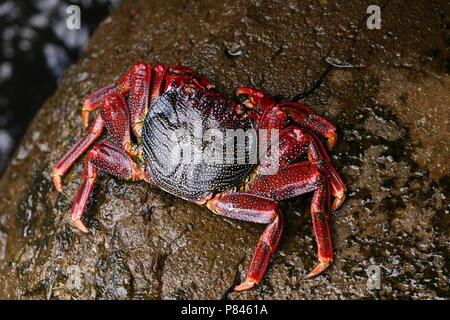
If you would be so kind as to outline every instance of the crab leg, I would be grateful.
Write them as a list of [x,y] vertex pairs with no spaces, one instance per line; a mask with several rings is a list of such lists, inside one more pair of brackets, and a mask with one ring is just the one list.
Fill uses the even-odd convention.
[[207,207],[215,213],[231,218],[251,222],[268,224],[265,230],[259,240],[252,259],[250,265],[245,281],[234,289],[237,291],[248,290],[261,281],[267,269],[271,256],[277,249],[283,229],[283,217],[278,207],[278,202],[272,200],[243,193],[233,193],[231,194],[219,195],[207,202]]
[[72,146],[70,150],[61,158],[53,170],[53,181],[56,188],[59,192],[62,192],[62,185],[61,176],[65,174],[73,164],[102,133],[104,126],[104,121],[99,114],[96,118],[88,130],[88,134],[82,138],[76,143]]
[[309,192],[314,191],[311,207],[311,213],[314,233],[318,248],[318,258],[320,262],[307,276],[310,277],[317,275],[327,268],[333,257],[332,242],[328,222],[329,216],[330,184],[327,176],[320,173],[319,163],[306,161],[289,165],[283,168],[275,175],[260,176],[250,183],[245,188],[245,193],[254,194],[260,197],[266,197],[276,200],[281,200]]
[[264,113],[264,111],[274,106],[277,103],[269,96],[268,96],[261,91],[253,88],[245,87],[237,89],[236,94],[239,95],[248,95],[249,99],[243,103],[250,109],[253,109],[260,114]]
[[278,205],[278,202],[271,199],[261,197],[241,192],[234,192],[236,193],[220,194],[209,200],[206,205],[210,210],[217,214],[225,216],[234,219],[257,223],[267,224],[272,222],[276,216],[275,211]]
[[131,67],[129,71],[122,76],[113,84],[108,85],[92,93],[84,102],[82,110],[82,115],[83,123],[87,125],[90,113],[98,108],[103,106],[104,101],[111,98],[111,96],[124,95],[128,96],[128,107],[130,115],[130,120],[133,132],[140,141],[141,137],[141,130],[145,115],[148,110],[148,106],[152,104],[163,92],[165,79],[168,67],[162,64],[158,64],[153,67],[149,64],[139,62]]
[[195,74],[188,68],[184,66],[180,65],[176,65],[168,70],[165,81],[164,92],[182,86],[187,82],[191,81],[196,83],[201,86],[200,82],[195,79]]
[[87,127],[89,122],[89,117],[91,112],[94,111],[103,105],[104,98],[111,92],[115,90],[115,84],[110,84],[108,85],[103,87],[88,96],[86,100],[84,102],[82,108],[82,122],[85,127]]
[[329,184],[325,179],[320,188],[315,191],[312,199],[311,208],[311,213],[314,233],[318,249],[318,256],[319,264],[306,276],[309,278],[316,276],[328,267],[333,258],[333,252],[332,243],[329,225],[329,204],[330,200],[329,191]]
[[289,114],[293,120],[302,126],[307,128],[323,136],[328,139],[328,147],[331,148],[336,144],[337,138],[336,128],[330,122],[323,118],[317,115],[309,108],[298,103],[292,102],[283,102],[278,105],[280,109]]
[[110,142],[104,141],[94,146],[88,154],[84,166],[82,179],[82,183],[75,198],[70,214],[72,222],[78,229],[85,233],[89,232],[80,219],[83,217],[86,206],[98,175],[98,170],[100,170],[111,174],[123,179],[132,180],[138,180],[144,177],[143,172],[133,160],[122,150]]
[[[284,199],[316,190],[322,188],[321,177],[316,164],[305,161],[287,166],[283,168],[275,175],[259,176],[242,188],[240,192],[220,195],[208,201],[206,205],[212,211],[218,214],[236,219],[259,223],[266,223],[268,224],[259,241],[254,254],[245,282],[234,289],[239,291],[251,288],[261,280],[266,270],[271,256],[277,248],[283,227],[283,218],[278,208],[278,200]],[[323,238],[321,232],[318,237]]]
[[[279,132],[279,142],[278,153],[275,157],[273,154],[270,158],[278,159],[279,163],[279,167],[282,168],[289,164],[293,163],[293,162],[308,149],[309,140],[307,136],[303,134],[301,129],[295,126],[290,126]],[[260,166],[258,170],[259,173],[264,174],[266,168],[271,166],[274,163],[266,161],[260,161]],[[268,152],[268,149],[262,154],[260,156],[260,160],[264,159]],[[270,150],[273,152],[274,148]]]
[[[327,120],[315,114],[312,109],[299,103],[293,102],[284,102],[277,104],[275,102],[271,97],[256,89],[245,87],[237,90],[237,95],[248,95],[250,98],[243,103],[246,107],[257,112],[262,116],[260,126],[262,128],[282,128],[287,122],[286,116],[282,114],[283,112],[290,116],[293,120],[302,126],[310,129],[317,133],[322,135],[328,139],[328,145],[330,148],[334,146],[337,140],[336,128]],[[265,112],[269,110],[272,112]]]
[[344,201],[346,197],[346,193],[347,189],[341,178],[331,163],[331,161],[326,151],[315,134],[309,131],[305,134],[308,136],[310,142],[308,150],[308,157],[311,162],[318,163],[319,167],[322,171],[325,176],[329,179],[331,186],[331,192],[335,199],[331,208],[332,212],[333,211],[340,207]]
[[55,167],[53,171],[53,180],[57,190],[61,192],[62,186],[61,176],[64,175],[71,166],[87,149],[101,134],[105,125],[116,143],[121,146],[128,152],[131,153],[131,142],[129,125],[130,121],[129,117],[128,108],[123,95],[117,92],[110,92],[104,99],[104,105],[89,129],[88,134],[77,142],[62,158]]
[[152,68],[150,64],[141,62],[132,66],[130,70],[121,77],[117,82],[117,87],[121,89],[122,92],[128,94],[128,106],[130,113],[130,118],[133,132],[140,141],[141,137],[141,130],[144,117],[148,110],[150,94],[150,87],[152,75]]
[[269,198],[278,201],[304,194],[316,190],[320,185],[321,175],[316,164],[305,161],[288,165],[285,167],[280,169],[278,173],[274,175],[267,175],[259,176],[244,187],[243,191],[261,197]]
[[251,262],[246,279],[243,283],[234,288],[235,291],[240,291],[249,289],[261,281],[265,273],[272,255],[276,250],[279,244],[284,225],[283,217],[279,210],[276,210],[276,217],[266,228],[259,240]]
[[165,80],[169,67],[163,64],[157,64],[153,67],[152,74],[153,72],[152,79],[150,89],[150,105],[152,105],[156,101],[158,97],[162,95],[164,91],[165,81]]
[[129,110],[126,103],[125,99],[123,95],[119,93],[113,93],[105,98],[104,105],[100,111],[100,115],[104,121],[108,131],[111,135],[115,143],[120,146],[126,151],[130,153],[131,151],[130,122]]

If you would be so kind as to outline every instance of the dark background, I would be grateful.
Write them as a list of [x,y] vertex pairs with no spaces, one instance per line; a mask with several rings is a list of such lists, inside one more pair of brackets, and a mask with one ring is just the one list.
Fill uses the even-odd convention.
[[[46,99],[53,93],[66,66],[79,58],[90,37],[102,19],[119,4],[120,0],[81,0],[77,1],[57,0],[28,0],[24,1],[0,0],[0,177],[4,171],[9,160],[32,118]],[[69,16],[66,12],[67,7],[73,4],[78,5],[81,10],[81,30],[69,30],[66,26],[66,20]]]

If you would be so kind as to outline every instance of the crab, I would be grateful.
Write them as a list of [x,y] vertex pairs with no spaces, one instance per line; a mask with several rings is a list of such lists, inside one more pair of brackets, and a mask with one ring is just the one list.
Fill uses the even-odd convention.
[[[340,207],[345,198],[346,187],[333,165],[322,140],[331,148],[335,145],[337,138],[336,128],[328,121],[315,113],[312,109],[297,102],[278,102],[258,89],[244,87],[237,90],[238,100],[227,99],[215,91],[215,86],[205,77],[197,75],[187,67],[179,65],[172,67],[162,64],[151,65],[143,62],[138,62],[112,84],[107,85],[89,95],[82,105],[82,122],[88,132],[62,157],[53,170],[53,181],[57,191],[62,192],[62,177],[76,161],[102,134],[106,126],[109,138],[93,146],[85,157],[81,185],[75,197],[70,214],[72,224],[85,234],[89,232],[82,220],[87,204],[100,171],[128,180],[142,180],[176,196],[206,207],[215,214],[225,217],[267,225],[258,242],[245,279],[235,290],[239,291],[249,289],[261,281],[268,267],[270,259],[278,247],[283,230],[284,220],[278,202],[306,193],[313,192],[310,209],[313,228],[318,250],[318,263],[305,278],[311,278],[325,270],[333,259],[333,251],[329,223],[330,213]],[[275,156],[278,170],[267,175],[269,164],[258,159],[255,163],[234,161],[212,163],[176,162],[172,155],[173,150],[179,148],[181,143],[173,134],[185,124],[196,121],[203,124],[210,130],[255,130],[258,138],[271,136],[271,132],[278,132],[277,152],[260,147],[263,154]],[[94,119],[89,126],[91,112],[99,109]],[[255,139],[249,139],[245,145],[255,146]],[[200,142],[197,152],[204,150]]]

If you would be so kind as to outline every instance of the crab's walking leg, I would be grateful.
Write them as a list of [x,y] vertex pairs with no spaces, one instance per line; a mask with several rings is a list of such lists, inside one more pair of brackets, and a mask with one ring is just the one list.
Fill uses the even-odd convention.
[[300,162],[283,167],[276,175],[270,175],[260,176],[246,186],[242,188],[240,192],[219,195],[207,202],[207,207],[214,212],[232,218],[259,223],[267,223],[268,225],[261,237],[254,254],[245,282],[234,289],[239,290],[243,290],[251,288],[261,280],[266,270],[270,257],[277,248],[283,227],[283,219],[277,207],[278,203],[277,201],[316,190],[321,187],[321,177],[316,164],[308,162]]
[[98,175],[98,170],[100,170],[111,174],[123,179],[134,180],[143,179],[144,175],[143,172],[135,162],[121,149],[110,142],[105,141],[94,146],[88,154],[84,166],[82,179],[82,183],[75,198],[70,214],[72,222],[78,229],[85,233],[89,232],[81,220],[91,193]]
[[314,233],[318,249],[318,256],[319,264],[306,276],[309,278],[316,276],[328,267],[333,258],[333,250],[329,224],[329,201],[330,197],[329,192],[329,183],[324,179],[320,188],[315,191],[313,197],[311,205],[311,213]]
[[277,201],[281,200],[309,192],[314,191],[311,207],[311,212],[313,225],[313,229],[318,248],[318,257],[320,264],[309,273],[308,277],[314,276],[326,269],[333,257],[332,241],[328,224],[329,214],[330,189],[328,177],[320,172],[320,163],[306,161],[292,164],[283,168],[275,175],[268,175],[259,177],[249,184],[251,185],[245,189],[245,192],[262,197],[268,197]]
[[293,197],[310,192],[315,191],[320,185],[322,178],[317,165],[308,161],[304,161],[288,165],[280,169],[277,174],[271,175],[263,175],[258,177],[243,188],[244,192],[257,196],[273,199],[279,201]]
[[128,108],[125,99],[123,95],[119,93],[112,93],[105,98],[104,105],[100,111],[101,116],[104,121],[108,131],[111,135],[116,145],[120,146],[129,153],[131,153],[130,121],[129,109]]
[[234,289],[240,291],[252,288],[256,284],[260,282],[264,275],[271,257],[276,250],[280,240],[283,229],[283,217],[280,211],[277,207],[278,203],[272,200],[258,197],[243,193],[235,193],[231,194],[220,195],[208,201],[207,206],[210,210],[216,213],[227,217],[251,222],[268,224],[265,230],[259,240],[252,259],[245,281]]
[[265,273],[272,255],[276,250],[279,244],[284,225],[284,221],[281,213],[278,208],[275,212],[276,215],[272,222],[268,224],[259,240],[252,259],[247,275],[246,280],[241,284],[234,288],[234,290],[239,291],[250,289],[256,284],[260,282]]
[[62,185],[61,176],[65,174],[72,165],[102,133],[104,126],[104,121],[99,114],[96,118],[88,130],[88,134],[81,139],[73,145],[69,151],[61,158],[53,170],[53,181],[56,188],[60,193],[62,190]]
[[[271,159],[277,159],[279,168],[282,168],[292,163],[307,150],[309,144],[309,140],[307,136],[303,134],[301,129],[295,126],[290,126],[279,132],[278,154],[274,154],[275,149],[268,142],[267,146],[267,150],[261,150],[260,159],[260,165],[258,171],[261,174],[265,174],[267,168],[271,168],[276,163]],[[270,157],[267,156],[269,152],[269,146],[271,155]],[[264,134],[260,132],[260,138]],[[267,141],[271,141],[268,138]]]
[[108,85],[92,93],[83,103],[82,114],[83,123],[87,125],[90,113],[98,108],[103,106],[103,103],[114,96],[120,95],[124,95],[128,97],[128,107],[130,115],[130,120],[133,132],[140,141],[141,137],[141,131],[144,119],[150,105],[163,93],[166,74],[169,67],[162,64],[158,64],[153,67],[149,64],[139,62],[132,66],[129,71],[124,74],[113,84]]
[[128,94],[128,106],[130,114],[131,127],[133,132],[140,141],[141,137],[141,130],[144,117],[148,110],[150,93],[150,87],[152,75],[152,68],[150,64],[141,62],[132,66],[130,70],[121,77],[116,83],[121,92]]
[[63,157],[56,166],[53,171],[53,181],[58,191],[62,190],[61,176],[65,174],[70,167],[82,154],[101,134],[105,125],[112,136],[117,145],[119,145],[126,151],[131,153],[130,123],[129,112],[123,95],[117,92],[110,92],[104,99],[104,105],[89,129],[87,135],[76,143]]
[[[284,102],[276,104],[274,100],[259,90],[251,88],[245,87],[237,90],[237,95],[248,95],[249,99],[243,103],[250,109],[256,110],[259,114],[266,115],[261,119],[260,128],[281,128],[287,125],[286,116],[287,114],[293,120],[303,127],[308,128],[328,139],[328,145],[330,148],[334,146],[337,140],[337,136],[336,129],[330,122],[314,113],[312,109],[299,103],[293,102]],[[266,113],[265,111],[270,109],[272,112]],[[281,113],[285,113],[286,115],[282,115]]]
[[160,96],[163,94],[165,85],[165,80],[169,67],[163,64],[157,64],[153,66],[152,73],[152,79],[150,89],[150,105],[154,105],[153,104],[158,98]]
[[319,167],[325,176],[329,179],[331,186],[331,192],[335,199],[331,208],[331,211],[333,211],[340,207],[344,201],[346,197],[346,193],[347,189],[340,176],[336,170],[331,163],[331,161],[325,149],[320,142],[316,135],[312,131],[307,131],[306,135],[308,136],[310,142],[308,149],[308,157],[311,162],[317,163]]
[[316,114],[309,108],[298,103],[292,102],[283,102],[278,105],[280,109],[289,114],[293,120],[302,126],[307,128],[323,136],[328,139],[328,147],[331,148],[334,146],[337,141],[337,135],[335,126],[325,119],[321,117]]
[[84,102],[82,108],[82,121],[84,126],[86,127],[88,126],[90,113],[103,105],[104,98],[111,92],[115,91],[115,84],[110,84],[103,87],[89,95]]

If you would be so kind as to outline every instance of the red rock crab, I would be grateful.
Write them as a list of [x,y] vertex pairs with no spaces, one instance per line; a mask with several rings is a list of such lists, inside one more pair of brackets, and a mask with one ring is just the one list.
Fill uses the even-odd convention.
[[[196,74],[184,66],[169,67],[162,64],[137,63],[114,83],[106,86],[91,94],[85,101],[82,108],[82,122],[87,128],[87,134],[82,138],[62,157],[53,170],[53,180],[58,192],[62,190],[62,177],[79,157],[99,138],[105,127],[110,135],[109,139],[96,144],[88,153],[84,163],[82,183],[76,196],[70,213],[73,224],[85,234],[88,230],[82,221],[83,214],[100,170],[124,179],[133,180],[143,180],[177,196],[207,207],[214,213],[226,217],[268,225],[258,243],[244,282],[236,287],[237,291],[251,288],[262,280],[270,259],[277,248],[283,229],[283,216],[279,208],[279,201],[309,192],[314,192],[311,205],[313,228],[318,248],[318,264],[306,277],[312,277],[324,271],[333,259],[332,241],[328,224],[330,212],[337,209],[345,199],[346,188],[334,167],[318,135],[327,139],[328,148],[333,147],[337,139],[335,127],[308,107],[294,102],[277,102],[262,92],[252,88],[239,88],[236,95],[245,97],[242,103],[226,99],[213,90],[215,86],[205,78]],[[238,151],[232,153],[232,161],[184,162],[174,161],[173,150],[185,150],[179,138],[191,141],[192,130],[178,138],[173,134],[188,123],[199,122],[207,129],[219,131],[228,130],[255,131],[258,138],[278,137],[276,149],[260,147],[261,154],[276,156],[277,171],[267,174],[270,164],[259,159],[253,163],[249,161],[236,161]],[[239,158],[249,159],[249,151],[257,145],[256,139],[246,139],[244,155]],[[204,141],[200,138],[193,153],[201,153],[206,149]],[[88,128],[90,113],[100,109],[92,123]],[[224,149],[214,148],[220,155]]]

